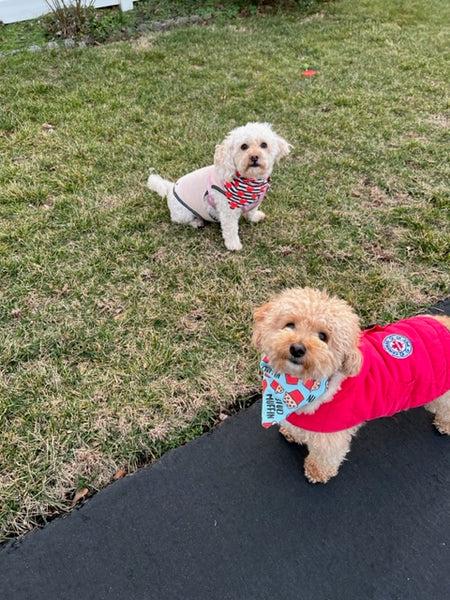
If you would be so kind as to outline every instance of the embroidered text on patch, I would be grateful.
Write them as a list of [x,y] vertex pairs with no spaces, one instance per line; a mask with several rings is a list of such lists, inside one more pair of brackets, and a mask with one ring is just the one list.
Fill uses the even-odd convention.
[[413,351],[413,347],[411,341],[405,336],[396,334],[392,334],[385,337],[383,341],[383,347],[388,354],[395,358],[402,359],[409,357]]

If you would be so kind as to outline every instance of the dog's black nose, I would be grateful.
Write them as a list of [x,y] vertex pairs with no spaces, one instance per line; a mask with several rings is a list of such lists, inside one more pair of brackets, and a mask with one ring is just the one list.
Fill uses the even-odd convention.
[[292,343],[289,349],[291,355],[295,358],[300,358],[304,356],[306,352],[306,347],[302,344],[296,343]]
[[257,155],[252,155],[250,158],[251,162],[256,165],[257,164],[259,160],[259,156]]

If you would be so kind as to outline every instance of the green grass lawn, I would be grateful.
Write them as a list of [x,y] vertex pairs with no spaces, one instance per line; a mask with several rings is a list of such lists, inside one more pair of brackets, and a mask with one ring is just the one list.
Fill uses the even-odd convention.
[[[114,45],[35,54],[25,52],[0,59],[0,466],[0,539],[23,532],[70,508],[76,491],[86,487],[91,493],[109,483],[118,469],[133,470],[199,434],[230,406],[243,405],[261,389],[257,353],[250,345],[253,308],[286,286],[309,285],[327,289],[352,303],[365,324],[408,316],[449,295],[448,54],[449,3],[445,0],[342,0],[319,5],[316,15],[305,17],[300,8],[285,13],[211,22],[208,26],[183,27]],[[264,203],[267,220],[257,225],[241,224],[242,253],[226,252],[218,225],[198,231],[171,223],[165,202],[145,187],[150,166],[171,179],[211,162],[214,149],[229,129],[251,120],[269,121],[295,148],[273,173],[271,190]],[[306,65],[318,73],[312,77],[301,76]]]

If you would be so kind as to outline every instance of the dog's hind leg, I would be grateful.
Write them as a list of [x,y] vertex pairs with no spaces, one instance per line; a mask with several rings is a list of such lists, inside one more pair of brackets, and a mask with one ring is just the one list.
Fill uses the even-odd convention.
[[196,229],[204,227],[205,223],[203,219],[199,216],[197,216],[187,208],[180,203],[174,196],[172,190],[167,197],[167,203],[171,218],[172,222],[180,224],[187,224]]
[[434,423],[433,424],[440,433],[450,435],[450,391],[447,391],[446,393],[430,403],[425,405],[426,409],[435,415]]
[[188,224],[195,228],[199,228],[204,226],[204,220],[198,217],[185,207],[174,197],[173,192],[174,183],[168,180],[164,179],[160,176],[152,173],[149,177],[147,183],[147,187],[162,197],[167,199],[167,204],[170,214],[172,222],[180,224]]

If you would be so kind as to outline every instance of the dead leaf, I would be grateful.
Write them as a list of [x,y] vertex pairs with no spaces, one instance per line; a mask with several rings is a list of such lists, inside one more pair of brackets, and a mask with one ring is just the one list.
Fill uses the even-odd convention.
[[120,469],[114,474],[113,479],[116,480],[121,479],[127,475],[127,471],[124,469]]
[[76,492],[76,493],[72,501],[72,506],[74,506],[84,500],[89,492],[88,488],[85,487]]

